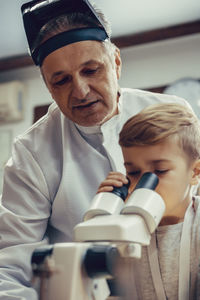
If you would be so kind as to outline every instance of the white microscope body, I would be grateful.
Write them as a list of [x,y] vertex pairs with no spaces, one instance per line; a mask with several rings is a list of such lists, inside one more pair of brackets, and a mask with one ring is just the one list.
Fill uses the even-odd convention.
[[151,235],[155,230],[159,223],[165,211],[165,205],[163,200],[159,194],[154,191],[158,183],[158,179],[156,175],[152,173],[145,173],[138,183],[135,189],[129,197],[125,204],[124,200],[127,196],[128,187],[114,188],[113,192],[97,194],[94,198],[89,209],[84,216],[84,221],[73,228],[75,243],[59,243],[54,245],[48,246],[44,249],[36,249],[32,260],[34,273],[40,276],[40,300],[104,300],[108,298],[110,291],[106,279],[115,276],[115,267],[119,259],[128,258],[141,258],[141,247],[146,246],[150,244]]

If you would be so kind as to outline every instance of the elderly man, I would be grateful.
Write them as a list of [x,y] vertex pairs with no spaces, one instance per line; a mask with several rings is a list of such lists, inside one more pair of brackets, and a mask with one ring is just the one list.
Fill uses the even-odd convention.
[[96,192],[98,186],[110,171],[125,172],[122,155],[118,142],[118,135],[125,121],[149,104],[160,102],[185,102],[175,97],[150,93],[138,90],[126,89],[120,89],[118,83],[121,70],[121,62],[119,49],[110,42],[110,29],[102,14],[96,10],[87,1],[73,0],[37,1],[30,2],[22,7],[25,28],[32,57],[36,65],[40,67],[43,78],[50,93],[55,102],[51,105],[47,114],[22,135],[16,138],[13,148],[13,155],[6,165],[3,190],[0,211],[1,236],[0,243],[0,299],[37,299],[37,294],[31,286],[31,269],[30,260],[33,250],[40,245],[47,243],[47,237],[50,242],[64,242],[73,240],[73,228],[82,218]]

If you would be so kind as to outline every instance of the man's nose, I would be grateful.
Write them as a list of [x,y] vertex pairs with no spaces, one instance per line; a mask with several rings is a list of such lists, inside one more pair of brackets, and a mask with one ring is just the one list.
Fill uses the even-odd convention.
[[90,90],[87,80],[80,78],[74,78],[73,81],[73,86],[72,95],[74,98],[81,99],[85,99]]

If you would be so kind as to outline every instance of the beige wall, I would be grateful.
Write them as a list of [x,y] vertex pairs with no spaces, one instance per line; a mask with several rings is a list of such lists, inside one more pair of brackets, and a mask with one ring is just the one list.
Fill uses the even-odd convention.
[[123,63],[123,69],[121,83],[125,87],[147,88],[166,85],[174,81],[183,77],[192,77],[200,79],[200,34],[196,34],[190,36],[153,43],[124,49],[121,52]]

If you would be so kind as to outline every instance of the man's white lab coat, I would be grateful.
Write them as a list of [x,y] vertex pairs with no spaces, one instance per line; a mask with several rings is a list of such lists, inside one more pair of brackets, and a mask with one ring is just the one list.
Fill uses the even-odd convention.
[[84,136],[92,134],[93,128],[78,129],[73,123],[62,114],[56,104],[52,104],[47,114],[22,135],[16,138],[13,148],[12,158],[8,162],[6,166],[3,191],[0,210],[0,267],[0,299],[25,299],[30,300],[37,299],[37,295],[30,285],[31,269],[30,261],[32,251],[41,244],[45,243],[47,234],[51,242],[73,241],[73,227],[82,220],[83,215],[88,208],[90,203],[94,196],[99,185],[105,178],[110,170],[125,172],[121,150],[118,144],[118,135],[124,123],[130,116],[134,115],[148,105],[159,102],[172,102],[179,101],[183,104],[183,100],[173,96],[164,95],[129,89],[122,89],[122,93],[119,103],[119,113],[100,127],[103,148],[106,154],[104,155],[87,142]]

